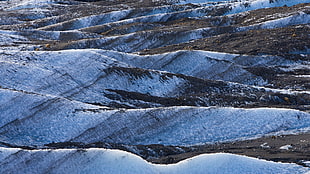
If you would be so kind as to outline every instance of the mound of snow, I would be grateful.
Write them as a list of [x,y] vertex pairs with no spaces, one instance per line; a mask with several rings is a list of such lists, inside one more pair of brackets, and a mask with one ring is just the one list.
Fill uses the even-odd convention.
[[109,173],[143,173],[147,174],[160,173],[164,174],[167,173],[171,174],[175,173],[179,174],[186,173],[210,173],[214,174],[219,173],[223,174],[227,173],[231,174],[232,173],[279,173],[283,174],[304,173],[310,170],[307,168],[293,164],[278,163],[242,156],[222,153],[216,154],[208,154],[200,155],[190,159],[185,160],[176,164],[166,165],[158,165],[149,163],[137,156],[120,150],[93,149],[81,150],[73,150],[69,149],[63,150],[34,150],[30,151],[17,149],[0,148],[0,173],[21,173],[25,174],[30,173]]
[[193,51],[183,50],[163,54],[151,55],[140,55],[127,53],[123,53],[115,51],[97,51],[104,55],[136,67],[148,69],[152,69],[187,75],[205,79],[222,80],[252,85],[261,85],[266,84],[266,81],[261,77],[255,75],[248,71],[245,67],[281,65],[282,66],[286,66],[295,62],[280,57],[272,56],[248,56],[242,55],[208,51]]
[[188,145],[204,143],[211,143],[253,138],[262,136],[265,134],[280,134],[304,131],[310,129],[310,114],[294,110],[286,109],[267,109],[269,108],[253,109],[218,108],[208,107],[175,107],[144,109],[135,109],[127,110],[123,109],[109,110],[100,107],[69,100],[68,99],[21,92],[2,89],[0,92],[1,99],[0,114],[0,137],[1,141],[13,144],[22,145],[42,145],[53,142],[75,141],[76,142],[91,143],[100,141],[104,142],[130,144],[154,144],[177,145]]

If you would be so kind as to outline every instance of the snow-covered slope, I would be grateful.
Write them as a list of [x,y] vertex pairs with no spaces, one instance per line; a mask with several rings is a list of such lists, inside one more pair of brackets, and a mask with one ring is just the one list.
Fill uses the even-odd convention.
[[210,108],[198,107],[175,107],[148,109],[134,109],[130,110],[118,109],[112,110],[107,108],[90,105],[62,98],[2,89],[0,92],[2,100],[1,111],[0,140],[6,143],[20,145],[42,145],[54,142],[61,142],[70,141],[87,143],[98,142],[103,142],[129,144],[152,144],[185,145],[230,141],[238,139],[246,139],[263,136],[265,134],[279,134],[297,132],[309,130],[310,126],[310,115],[302,112],[286,109],[269,109],[265,108],[259,109]]
[[309,0],[298,0],[294,1],[288,0],[240,0],[234,1],[236,0],[180,0],[180,4],[194,3],[201,4],[211,4],[214,2],[215,2],[221,5],[226,5],[231,6],[229,14],[230,13],[238,13],[246,11],[259,9],[261,8],[280,7],[285,5],[288,6],[292,6],[301,3],[309,3]]
[[[220,80],[236,82],[244,84],[257,85],[262,85],[268,83],[263,78],[251,73],[248,69],[252,67],[275,66],[288,66],[297,62],[276,56],[253,56],[234,54],[223,53],[207,51],[189,51],[183,50],[164,54],[152,55],[145,55],[143,56],[135,54],[124,53],[113,51],[101,51],[102,54],[133,66],[141,68],[152,69],[193,76],[198,78]],[[300,64],[306,63],[301,61]]]
[[[100,147],[126,149],[137,154],[150,153],[144,158],[192,152],[204,146],[253,139],[258,141],[258,137],[305,133],[306,138],[310,131],[310,102],[309,21],[309,0],[162,0],[91,1],[87,0],[66,1],[46,0],[0,0],[0,146],[0,173],[148,173],[303,173],[309,169],[294,165],[275,163],[235,155],[223,154],[204,155],[172,165],[158,165],[150,164],[135,156],[121,151],[101,149],[57,149],[72,147]],[[301,160],[306,160],[308,156],[303,155],[287,160],[283,156],[277,159],[304,164]],[[307,140],[302,139],[304,147],[308,147]],[[276,153],[259,147],[265,153]],[[41,150],[48,147],[56,149],[52,150]],[[32,149],[37,150],[24,150],[14,148]],[[16,165],[21,168],[16,171]]]
[[32,151],[17,149],[0,148],[0,167],[0,173],[7,173],[25,174],[36,173],[38,174],[49,173],[104,173],[108,174],[113,173],[126,173],[130,174],[139,173],[151,174],[164,173],[174,174],[203,173],[217,174],[246,173],[260,173],[271,174],[278,173],[285,174],[306,173],[310,169],[293,164],[278,163],[236,155],[221,153],[217,154],[201,155],[175,164],[167,165],[157,165],[148,163],[139,157],[129,153],[117,150],[98,149],[76,150],[71,149],[61,150],[32,150]]

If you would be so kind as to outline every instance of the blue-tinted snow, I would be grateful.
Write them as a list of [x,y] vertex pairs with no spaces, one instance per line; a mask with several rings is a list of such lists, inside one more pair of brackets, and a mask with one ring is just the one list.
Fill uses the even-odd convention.
[[175,107],[144,109],[132,109],[128,110],[124,109],[109,110],[103,108],[61,98],[52,96],[44,96],[36,94],[30,94],[14,91],[2,89],[0,95],[3,99],[3,105],[1,105],[1,114],[0,137],[2,141],[13,144],[22,145],[41,145],[53,142],[72,141],[88,143],[96,142],[100,141],[104,142],[130,144],[155,144],[178,145],[188,145],[206,143],[211,143],[253,138],[262,136],[266,134],[279,134],[296,133],[310,130],[310,114],[290,109],[272,109],[268,108],[250,109],[195,107]]
[[294,164],[272,162],[243,156],[224,153],[210,154],[201,155],[182,161],[176,164],[163,165],[153,164],[149,163],[137,156],[123,151],[117,150],[98,149],[94,148],[85,150],[75,150],[71,149],[55,150],[28,150],[0,148],[0,167],[1,165],[0,172],[3,173],[28,174],[33,173],[41,174],[46,173],[72,173],[95,174],[124,174],[122,173],[133,174],[139,173],[148,174],[186,174],[190,173],[217,174],[234,174],[238,173],[265,174],[273,174],[277,173],[286,174],[302,174],[310,171],[309,168],[304,167]]

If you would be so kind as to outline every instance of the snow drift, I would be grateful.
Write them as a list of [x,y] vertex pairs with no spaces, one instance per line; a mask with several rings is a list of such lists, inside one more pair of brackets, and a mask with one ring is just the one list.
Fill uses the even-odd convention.
[[97,149],[75,150],[71,149],[61,150],[32,150],[32,151],[17,149],[0,148],[0,173],[14,173],[18,174],[39,173],[96,173],[141,173],[150,174],[163,173],[175,174],[200,173],[220,174],[243,173],[259,173],[272,174],[276,173],[287,174],[292,174],[303,173],[310,171],[309,168],[302,167],[295,164],[278,163],[242,156],[222,153],[216,154],[201,155],[193,158],[182,161],[176,164],[166,165],[157,165],[148,163],[139,157],[129,153],[117,150]]

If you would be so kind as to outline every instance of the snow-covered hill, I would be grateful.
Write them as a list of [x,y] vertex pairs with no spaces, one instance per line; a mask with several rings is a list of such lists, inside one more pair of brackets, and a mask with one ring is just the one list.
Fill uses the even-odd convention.
[[101,142],[128,144],[155,144],[178,145],[190,145],[194,144],[219,142],[253,138],[262,136],[266,134],[274,135],[279,134],[296,133],[302,131],[308,131],[310,127],[310,115],[305,113],[287,109],[249,109],[249,110],[229,108],[178,107],[147,109],[134,109],[130,110],[120,109],[111,109],[82,103],[62,98],[2,89],[1,92],[2,103],[1,108],[1,119],[0,137],[3,142],[21,146],[42,145],[54,142],[64,142],[69,141],[86,143]]
[[47,173],[100,173],[108,174],[113,173],[126,173],[130,174],[139,173],[151,174],[162,173],[176,174],[199,173],[221,174],[242,173],[260,173],[271,174],[278,173],[285,174],[304,173],[310,170],[307,168],[299,166],[295,164],[288,164],[278,163],[241,156],[222,153],[201,155],[181,162],[176,164],[166,165],[159,165],[151,164],[132,154],[117,150],[97,149],[77,150],[73,149],[59,150],[28,150],[0,148],[0,167],[0,173],[8,173],[25,174],[36,173],[40,174]]
[[[258,66],[289,66],[298,64],[293,61],[274,56],[244,56],[232,54],[200,51],[181,51],[165,54],[142,56],[112,51],[89,49],[82,50],[48,51],[3,51],[0,57],[1,74],[0,84],[1,88],[35,93],[45,95],[51,95],[93,104],[116,107],[122,106],[129,108],[150,107],[184,105],[211,106],[216,105],[225,106],[250,105],[257,103],[274,105],[281,104],[289,106],[293,103],[305,105],[310,103],[310,95],[306,92],[298,92],[282,91],[255,87],[236,83],[226,82],[227,81],[258,85],[267,83],[263,78],[252,73],[249,69]],[[299,61],[299,67],[307,61]],[[290,102],[284,100],[285,97],[289,98]],[[225,81],[215,81],[213,80],[227,80]]]
[[[133,173],[302,173],[310,170],[297,165],[276,163],[229,154],[212,154],[200,156],[171,165],[157,165],[148,163],[129,153],[116,150],[108,150],[103,148],[116,148],[126,150],[145,157],[155,157],[193,152],[203,146],[225,143],[235,143],[251,139],[260,143],[259,150],[247,155],[259,157],[260,153],[285,155],[276,159],[286,162],[294,162],[305,166],[305,162],[310,160],[307,155],[310,142],[305,138],[299,140],[301,147],[285,146],[292,148],[278,149],[278,144],[268,150],[261,139],[270,136],[276,142],[285,140],[279,138],[283,135],[304,133],[306,138],[310,131],[310,70],[309,47],[310,0],[143,0],[110,1],[96,0],[6,0],[0,2],[0,147],[0,173]],[[296,151],[300,152],[295,159],[291,157]],[[85,147],[100,147],[103,149],[85,149]],[[78,147],[83,149],[56,149]],[[52,150],[41,150],[46,148],[56,148]],[[21,168],[16,171],[16,165]]]

